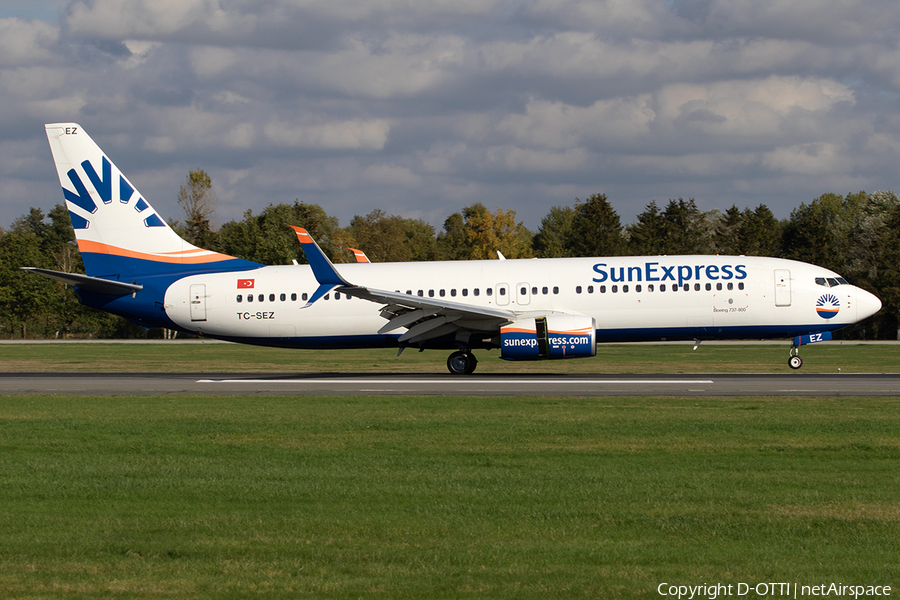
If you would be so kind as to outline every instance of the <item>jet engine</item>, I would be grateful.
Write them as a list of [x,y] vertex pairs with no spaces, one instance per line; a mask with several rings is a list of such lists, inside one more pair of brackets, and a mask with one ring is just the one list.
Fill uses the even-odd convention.
[[520,320],[501,328],[500,343],[502,360],[534,360],[591,357],[596,355],[596,324],[594,318],[584,315],[553,314],[543,317]]

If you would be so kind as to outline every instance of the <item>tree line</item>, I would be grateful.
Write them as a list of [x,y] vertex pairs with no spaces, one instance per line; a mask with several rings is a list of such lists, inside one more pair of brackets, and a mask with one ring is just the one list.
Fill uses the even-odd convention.
[[[447,217],[440,232],[423,220],[388,214],[378,208],[364,216],[354,216],[345,228],[320,205],[302,202],[271,204],[257,214],[248,209],[241,219],[213,227],[215,196],[210,178],[204,171],[191,171],[179,192],[178,202],[184,211],[184,220],[169,223],[183,238],[198,246],[264,264],[306,263],[305,256],[288,224],[306,228],[334,263],[355,261],[350,248],[361,248],[373,262],[497,259],[499,251],[506,258],[648,255],[721,254],[791,258],[828,268],[881,298],[885,308],[871,320],[844,331],[844,338],[900,339],[900,200],[893,191],[842,195],[828,193],[795,208],[788,219],[778,220],[764,203],[754,208],[700,211],[694,199],[671,199],[662,207],[652,200],[632,223],[624,225],[606,195],[594,194],[569,206],[552,206],[535,233],[528,230],[511,209],[492,210],[477,202]],[[84,273],[65,205],[58,204],[46,215],[35,207],[0,233],[0,337],[93,337],[97,338],[162,337],[161,331],[145,331],[121,318],[80,306],[69,286],[26,273],[20,265]]]

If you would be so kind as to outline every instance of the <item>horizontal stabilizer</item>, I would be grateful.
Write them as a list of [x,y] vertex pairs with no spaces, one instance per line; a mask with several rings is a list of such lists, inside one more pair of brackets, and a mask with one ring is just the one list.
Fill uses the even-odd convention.
[[143,289],[142,285],[110,280],[74,273],[69,273],[31,267],[21,267],[21,269],[41,275],[68,284],[77,286],[81,289],[111,295],[120,295],[131,294]]

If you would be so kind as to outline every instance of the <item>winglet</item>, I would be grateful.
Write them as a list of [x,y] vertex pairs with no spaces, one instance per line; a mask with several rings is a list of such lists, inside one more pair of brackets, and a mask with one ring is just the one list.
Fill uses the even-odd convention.
[[370,263],[370,261],[366,255],[362,250],[357,249],[348,247],[347,249],[353,253],[357,263]]
[[315,241],[304,228],[291,226],[295,231],[299,241],[305,253],[310,266],[317,281],[320,285],[307,303],[303,308],[309,307],[316,301],[336,287],[341,286],[353,286],[341,277],[334,266]]

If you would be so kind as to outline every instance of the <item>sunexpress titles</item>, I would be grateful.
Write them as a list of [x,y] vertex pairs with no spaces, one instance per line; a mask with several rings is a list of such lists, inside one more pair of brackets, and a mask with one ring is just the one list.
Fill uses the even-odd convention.
[[713,281],[726,280],[743,280],[747,278],[746,265],[742,264],[733,265],[729,264],[717,265],[665,265],[658,262],[647,262],[640,266],[629,266],[611,267],[606,263],[598,263],[593,266],[593,270],[596,274],[592,281],[599,283],[608,282],[663,282],[670,281],[680,286],[688,282],[705,279]]

